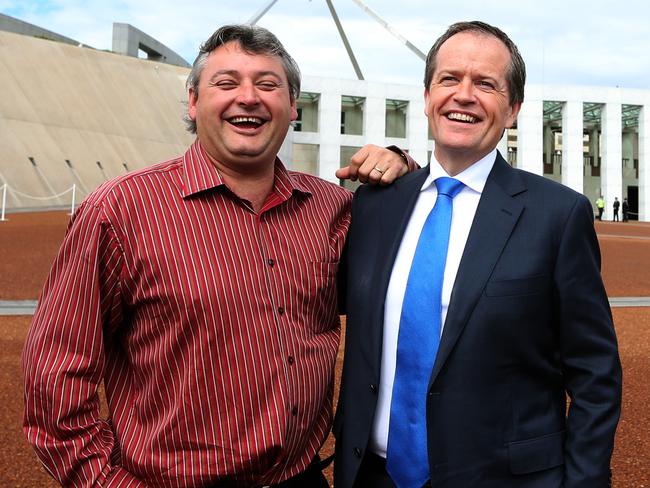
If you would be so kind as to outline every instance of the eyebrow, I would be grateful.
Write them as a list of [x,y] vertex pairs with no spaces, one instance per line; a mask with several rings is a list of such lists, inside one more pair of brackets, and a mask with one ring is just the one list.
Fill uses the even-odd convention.
[[[235,77],[239,77],[240,72],[236,70],[225,69],[221,69],[212,74],[209,80],[213,80],[217,77],[223,75],[229,75]],[[255,73],[256,77],[272,76],[276,78],[282,82],[282,77],[276,72],[269,70],[265,71],[260,71]]]
[[[492,75],[488,74],[483,74],[479,73],[478,76],[472,76],[473,79],[489,80],[495,83],[499,83],[499,79]],[[449,75],[458,76],[462,70],[456,69],[447,69],[437,72],[436,77],[444,75]]]

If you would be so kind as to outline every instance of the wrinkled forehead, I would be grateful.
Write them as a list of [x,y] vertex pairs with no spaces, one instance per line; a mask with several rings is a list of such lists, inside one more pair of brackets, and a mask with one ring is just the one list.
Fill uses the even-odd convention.
[[287,82],[288,78],[286,69],[280,56],[275,54],[260,52],[254,52],[244,48],[236,41],[231,41],[216,48],[208,54],[204,71],[211,77],[215,72],[222,71],[226,71],[242,75],[253,75],[266,74],[273,75],[283,82]]
[[435,69],[436,72],[449,69],[465,69],[470,68],[488,72],[493,75],[505,76],[512,57],[507,47],[501,40],[494,36],[486,33],[473,31],[465,31],[454,35],[443,43],[437,53]]

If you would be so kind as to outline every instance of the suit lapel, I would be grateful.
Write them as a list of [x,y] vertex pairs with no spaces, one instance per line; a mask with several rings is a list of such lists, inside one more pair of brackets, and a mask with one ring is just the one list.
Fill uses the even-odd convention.
[[518,220],[524,207],[514,196],[526,190],[525,185],[516,172],[498,155],[487,181],[480,199],[455,280],[443,332],[431,377],[430,384],[434,381],[460,336],[481,296],[494,267]]
[[379,266],[380,270],[377,281],[379,296],[385,297],[392,269],[405,231],[422,186],[430,172],[428,166],[398,180],[389,190],[389,197],[381,201],[383,216],[380,225],[380,243],[387,246],[385,253],[386,261]]
[[374,210],[382,216],[379,223],[378,240],[371,245],[383,247],[384,261],[374,264],[376,272],[370,296],[372,300],[381,300],[377,305],[369,308],[372,314],[370,322],[373,326],[369,332],[367,344],[370,352],[370,357],[379,359],[371,362],[379,372],[382,350],[385,299],[389,282],[395,259],[404,233],[421,188],[429,173],[428,166],[401,178],[388,188],[371,188],[372,193],[364,197],[368,203],[372,194],[378,197],[373,200]]

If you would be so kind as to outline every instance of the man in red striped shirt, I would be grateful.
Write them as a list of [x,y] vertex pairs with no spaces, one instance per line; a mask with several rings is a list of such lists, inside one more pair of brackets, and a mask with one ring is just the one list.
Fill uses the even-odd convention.
[[[25,345],[23,364],[25,380],[25,432],[47,470],[64,486],[131,487],[173,487],[328,486],[315,460],[331,426],[333,373],[339,338],[335,277],[349,222],[350,192],[312,176],[288,171],[276,156],[295,113],[300,81],[299,69],[273,34],[254,26],[225,26],[204,43],[188,78],[189,100],[187,122],[198,138],[182,157],[154,165],[107,182],[89,196],[76,211],[43,290]],[[386,184],[407,170],[401,155],[372,146],[355,157],[348,175]],[[108,418],[101,418],[98,388],[103,381],[108,405]]]

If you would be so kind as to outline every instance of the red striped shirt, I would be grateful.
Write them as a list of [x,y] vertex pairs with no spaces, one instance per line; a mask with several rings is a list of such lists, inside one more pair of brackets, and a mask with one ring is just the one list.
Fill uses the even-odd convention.
[[[310,175],[289,172],[277,161],[273,191],[257,215],[248,204],[231,193],[197,141],[183,157],[151,166],[107,183],[90,195],[75,213],[41,295],[23,353],[25,381],[25,432],[47,469],[65,486],[204,486],[228,480],[242,486],[276,483],[302,472],[320,448],[329,431],[332,413],[333,371],[339,338],[335,275],[349,222],[350,192]],[[104,381],[110,418],[100,419],[97,388]]]

